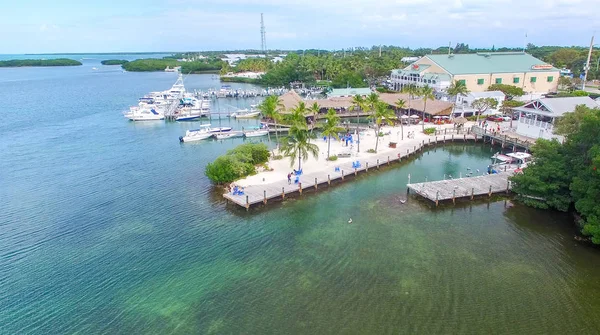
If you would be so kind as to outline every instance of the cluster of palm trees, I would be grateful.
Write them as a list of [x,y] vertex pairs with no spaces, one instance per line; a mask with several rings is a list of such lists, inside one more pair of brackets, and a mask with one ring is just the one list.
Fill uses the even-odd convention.
[[[372,120],[375,126],[376,143],[375,152],[377,152],[381,128],[385,124],[392,125],[393,121],[396,117],[394,111],[390,109],[388,104],[380,100],[380,96],[376,93],[372,93],[365,97],[358,95],[354,96],[352,102],[353,104],[352,109],[357,112],[357,125],[359,121],[360,111],[367,112],[369,115],[369,119]],[[360,131],[357,131],[358,137],[357,151],[360,152]]]

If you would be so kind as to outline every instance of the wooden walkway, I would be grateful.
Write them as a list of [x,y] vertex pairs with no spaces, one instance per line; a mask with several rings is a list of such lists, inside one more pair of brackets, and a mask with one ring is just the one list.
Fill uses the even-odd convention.
[[456,199],[468,197],[472,200],[474,196],[478,196],[485,195],[490,196],[495,193],[499,193],[504,192],[508,193],[511,188],[509,178],[514,172],[509,171],[496,174],[445,180],[420,183],[407,184],[408,189],[413,191],[417,194],[436,203],[436,207],[439,201],[450,200],[454,202]]
[[[335,167],[339,167],[339,172],[333,167],[329,170],[307,173],[299,176],[299,183],[293,183],[295,176],[292,177],[292,184],[288,185],[287,179],[271,183],[256,185],[252,185],[244,188],[244,194],[240,195],[229,193],[223,195],[227,200],[245,208],[248,210],[250,206],[261,203],[266,204],[271,200],[284,200],[287,195],[294,193],[303,194],[307,189],[317,191],[329,185],[335,181],[343,182],[350,176],[355,176],[359,173],[366,173],[377,169],[383,165],[389,165],[394,162],[399,162],[419,152],[424,148],[438,143],[475,141],[478,137],[471,135],[465,134],[461,135],[439,136],[429,138],[427,141],[423,140],[406,140],[398,144],[398,147],[394,151],[378,154],[370,154],[366,157],[357,158],[353,156],[351,160],[345,160],[335,165]],[[360,167],[356,168],[352,166],[355,161],[360,161]],[[388,145],[383,142],[379,145]]]

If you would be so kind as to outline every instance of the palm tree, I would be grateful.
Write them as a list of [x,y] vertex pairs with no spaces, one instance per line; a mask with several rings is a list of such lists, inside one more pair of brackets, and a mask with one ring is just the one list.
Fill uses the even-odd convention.
[[467,88],[465,83],[462,81],[455,80],[457,81],[452,82],[450,86],[448,87],[447,92],[450,96],[454,96],[455,98],[455,106],[458,99],[458,96],[465,96],[470,92]]
[[284,107],[278,96],[273,95],[269,96],[257,107],[261,112],[264,116],[272,120],[275,124],[276,141],[279,142],[278,133],[278,129],[277,122],[281,119],[282,115],[281,115],[280,111],[284,109]]
[[358,133],[357,140],[357,152],[360,152],[360,129],[358,128],[359,122],[359,111],[363,109],[363,111],[367,109],[367,104],[365,99],[361,96],[357,94],[353,97],[352,102],[352,106],[351,108],[357,112],[357,135]]
[[301,162],[307,160],[310,153],[314,158],[318,158],[319,147],[315,144],[309,142],[312,137],[307,128],[305,120],[293,120],[287,139],[286,143],[282,145],[281,151],[285,156],[290,157],[290,166],[293,166],[297,158],[298,160],[298,170],[302,169]]
[[[402,110],[404,107],[405,109],[406,101],[402,99],[398,99],[395,104],[398,109],[401,110]],[[403,121],[401,117],[403,115],[402,113],[400,117],[401,133],[401,140],[403,140]]]
[[427,100],[435,100],[435,97],[433,89],[427,85],[426,85],[420,89],[420,93],[421,99],[423,99],[424,104],[423,113],[423,117],[422,130],[424,131],[425,120],[425,116]]
[[330,153],[330,140],[332,136],[339,141],[339,137],[338,133],[344,130],[343,128],[339,127],[340,118],[333,109],[330,108],[326,116],[326,122],[323,126],[322,133],[323,135],[327,136],[328,142],[327,155],[327,159],[329,159]]
[[317,102],[314,102],[312,106],[308,109],[311,113],[312,111],[313,119],[313,125],[310,130],[311,134],[312,134],[314,126],[316,125],[316,115],[319,113],[321,108]]
[[379,135],[381,128],[384,123],[389,125],[393,124],[393,119],[395,116],[394,112],[389,108],[387,103],[379,101],[374,105],[373,112],[370,117],[374,121],[376,128],[375,126],[376,143],[375,152],[377,152],[379,139]]
[[419,90],[417,86],[413,85],[407,85],[409,86],[404,86],[401,91],[401,92],[409,95],[408,106],[408,115],[410,118],[411,114],[411,102],[418,93]]
[[298,104],[295,108],[291,109],[291,113],[287,115],[286,119],[290,122],[293,127],[295,123],[299,123],[304,124],[305,127],[306,125],[306,115],[308,110],[307,109],[305,102],[302,101],[298,103]]

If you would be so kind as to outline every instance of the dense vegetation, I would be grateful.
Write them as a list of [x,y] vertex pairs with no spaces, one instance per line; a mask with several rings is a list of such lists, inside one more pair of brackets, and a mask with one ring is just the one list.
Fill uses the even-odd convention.
[[78,61],[70,59],[62,58],[57,59],[32,59],[14,60],[0,61],[0,67],[39,67],[62,66],[78,66],[83,64]]
[[101,64],[104,65],[122,65],[129,62],[127,60],[111,59],[109,60],[105,60],[101,61]]
[[256,173],[256,165],[266,163],[270,155],[269,151],[265,144],[246,143],[228,151],[226,155],[219,156],[214,162],[208,164],[205,171],[206,176],[214,183],[219,184],[227,183]]
[[528,205],[538,208],[551,208],[566,212],[573,207],[581,217],[579,224],[584,235],[590,236],[593,243],[600,244],[600,175],[600,108],[591,109],[580,104],[573,113],[567,113],[560,119],[556,121],[555,133],[566,137],[564,144],[554,140],[550,141],[542,139],[538,140],[531,150],[535,158],[535,163],[524,169],[523,173],[512,177],[513,189],[518,195],[518,199]]
[[123,69],[133,72],[139,72],[162,71],[169,67],[173,68],[174,67],[181,66],[181,72],[185,74],[194,73],[198,73],[218,71],[222,68],[225,62],[217,58],[212,58],[200,59],[188,62],[179,61],[170,56],[160,59],[139,59],[122,64]]

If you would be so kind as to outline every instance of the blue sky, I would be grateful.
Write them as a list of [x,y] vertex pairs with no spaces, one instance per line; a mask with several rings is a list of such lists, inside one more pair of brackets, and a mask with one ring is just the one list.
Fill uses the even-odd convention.
[[335,49],[383,44],[416,47],[434,47],[462,42],[474,47],[522,46],[527,32],[529,42],[539,45],[587,45],[595,30],[600,32],[600,20],[596,11],[600,6],[600,0],[287,0],[283,1],[269,0],[106,0],[102,1],[90,0],[20,0],[11,2],[0,11],[0,30],[2,34],[0,53],[99,52],[211,50],[260,48],[260,13],[264,12],[268,48],[295,49],[312,48]]

